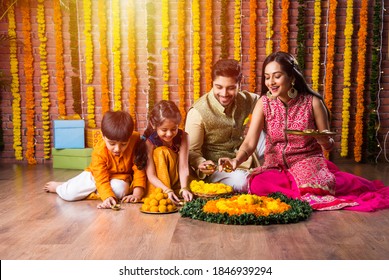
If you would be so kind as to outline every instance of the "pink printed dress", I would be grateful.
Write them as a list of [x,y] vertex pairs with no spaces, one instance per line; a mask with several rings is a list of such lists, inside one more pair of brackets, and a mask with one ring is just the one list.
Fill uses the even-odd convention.
[[[369,181],[363,178],[341,171],[332,163],[325,159],[321,147],[314,137],[286,134],[284,130],[297,130],[316,129],[313,114],[313,95],[307,95],[299,94],[295,99],[291,99],[286,107],[279,99],[270,99],[266,96],[262,96],[265,119],[266,144],[265,153],[265,160],[264,165],[255,169],[250,179],[249,191],[254,194],[261,195],[267,195],[274,192],[281,192],[290,197],[304,200],[310,203],[314,210],[332,210],[344,208],[352,210],[367,211],[372,211],[383,208],[389,208],[389,188],[376,181]],[[379,197],[378,200],[367,201],[365,197],[367,192]],[[346,184],[351,181],[353,185]]]

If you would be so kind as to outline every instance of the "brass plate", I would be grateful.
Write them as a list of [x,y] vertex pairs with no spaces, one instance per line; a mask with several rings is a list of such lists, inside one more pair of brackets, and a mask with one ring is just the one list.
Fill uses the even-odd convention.
[[291,130],[286,130],[284,131],[288,134],[296,135],[313,136],[327,136],[336,135],[336,132],[327,131],[321,132],[313,130],[314,131],[309,131]]

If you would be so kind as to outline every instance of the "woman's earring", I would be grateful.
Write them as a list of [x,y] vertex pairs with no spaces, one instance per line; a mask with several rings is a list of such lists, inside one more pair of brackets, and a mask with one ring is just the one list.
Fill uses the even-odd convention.
[[292,83],[292,87],[291,88],[288,92],[287,95],[288,93],[289,98],[293,99],[297,96],[298,92],[294,87],[294,83]]

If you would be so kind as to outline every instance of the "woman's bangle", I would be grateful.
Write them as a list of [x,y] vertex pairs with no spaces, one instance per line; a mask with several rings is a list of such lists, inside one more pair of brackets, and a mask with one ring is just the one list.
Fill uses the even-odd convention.
[[245,161],[250,157],[247,151],[243,149],[239,149],[238,151],[239,152],[237,153],[242,152],[246,154],[246,158],[243,160]]
[[181,188],[179,192],[179,194],[181,197],[184,190],[188,191],[190,190],[186,187],[182,188]]

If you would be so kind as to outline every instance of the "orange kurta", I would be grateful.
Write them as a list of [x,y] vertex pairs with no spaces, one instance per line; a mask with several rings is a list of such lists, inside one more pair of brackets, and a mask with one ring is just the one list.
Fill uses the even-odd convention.
[[129,144],[124,152],[118,157],[113,155],[106,147],[104,140],[102,139],[97,143],[92,154],[92,158],[91,163],[86,170],[91,172],[95,180],[97,191],[103,201],[109,197],[116,197],[111,187],[110,182],[111,179],[118,179],[126,181],[134,187],[139,187],[146,188],[146,174],[144,170],[139,170],[134,163],[135,153],[134,147],[140,140],[140,136],[138,132],[133,132],[132,136],[130,137]]

